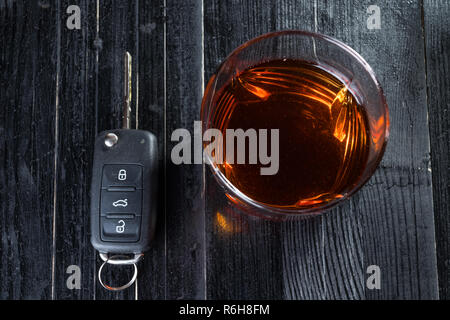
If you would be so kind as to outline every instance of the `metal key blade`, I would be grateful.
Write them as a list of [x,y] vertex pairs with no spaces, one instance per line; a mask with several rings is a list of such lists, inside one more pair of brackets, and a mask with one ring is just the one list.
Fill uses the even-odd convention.
[[129,52],[125,52],[124,57],[124,94],[123,117],[123,123],[122,125],[123,129],[130,129],[130,115],[131,109],[130,105],[131,103],[132,81],[132,60],[131,56]]

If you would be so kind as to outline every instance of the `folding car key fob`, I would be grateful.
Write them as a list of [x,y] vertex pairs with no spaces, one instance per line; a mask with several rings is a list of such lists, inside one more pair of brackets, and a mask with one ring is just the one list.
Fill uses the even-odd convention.
[[156,138],[152,133],[140,130],[119,129],[102,132],[98,135],[95,142],[91,189],[91,242],[95,249],[104,253],[119,253],[132,254],[143,253],[148,250],[150,241],[153,236],[156,218],[157,164],[157,143]]
[[[108,290],[122,290],[133,284],[137,276],[137,269],[136,264],[148,249],[154,233],[157,211],[157,182],[158,170],[157,139],[151,132],[130,129],[131,73],[131,56],[126,52],[125,59],[123,128],[101,132],[95,140],[91,188],[91,242],[94,248],[98,251],[103,262],[98,271],[99,282]],[[101,275],[104,264],[121,265],[134,265],[134,275],[128,283],[119,287],[112,287],[104,284]]]

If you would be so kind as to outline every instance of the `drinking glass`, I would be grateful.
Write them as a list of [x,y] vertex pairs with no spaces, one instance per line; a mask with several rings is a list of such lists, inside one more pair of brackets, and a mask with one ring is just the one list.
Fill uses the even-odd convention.
[[228,198],[235,204],[251,213],[265,216],[294,215],[299,215],[320,213],[332,207],[348,198],[364,185],[374,172],[383,155],[388,136],[389,121],[387,104],[381,88],[372,69],[364,59],[355,51],[344,43],[327,36],[311,32],[290,30],[270,33],[260,36],[245,43],[236,49],[224,60],[210,79],[205,91],[202,103],[201,116],[203,132],[214,127],[218,117],[227,117],[227,114],[218,114],[217,107],[221,92],[241,74],[250,68],[271,61],[301,60],[318,67],[338,77],[364,110],[367,117],[368,150],[364,168],[356,183],[338,197],[324,201],[307,205],[284,206],[276,205],[255,199],[241,190],[236,184],[231,182],[220,168],[214,155],[205,154],[205,161],[212,171],[215,178],[223,188]]

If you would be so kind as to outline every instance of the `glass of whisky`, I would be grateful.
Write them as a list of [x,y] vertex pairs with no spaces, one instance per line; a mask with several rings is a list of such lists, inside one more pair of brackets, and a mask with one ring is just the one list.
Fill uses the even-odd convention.
[[[324,35],[301,31],[282,31],[262,35],[243,44],[229,55],[209,80],[202,102],[201,116],[204,139],[204,160],[211,167],[214,177],[225,190],[227,196],[233,203],[262,215],[294,215],[320,213],[354,194],[373,174],[383,155],[388,136],[389,121],[387,104],[381,88],[371,68],[358,53],[340,41]],[[273,162],[269,171],[268,154]],[[216,134],[211,134],[210,129],[214,129]]]

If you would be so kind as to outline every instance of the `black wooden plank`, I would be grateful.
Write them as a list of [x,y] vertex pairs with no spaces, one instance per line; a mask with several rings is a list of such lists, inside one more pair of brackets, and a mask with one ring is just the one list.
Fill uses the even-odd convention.
[[206,171],[206,245],[207,299],[282,299],[283,285],[283,272],[280,237],[281,239],[280,225],[275,223],[248,216],[237,208],[232,207],[216,184],[210,173]]
[[165,107],[164,48],[164,33],[165,21],[163,0],[153,1],[140,0],[136,9],[138,10],[135,28],[137,33],[138,49],[133,58],[138,62],[138,79],[136,88],[138,92],[138,128],[151,131],[158,137],[159,165],[160,169],[158,203],[158,213],[155,237],[150,250],[145,254],[144,259],[139,265],[138,289],[137,293],[138,299],[164,299],[166,291],[166,239],[164,210],[165,206],[164,160],[165,154],[164,144],[165,126],[164,117]]
[[[98,132],[114,128],[121,128],[122,122],[124,58],[125,50],[133,56],[137,53],[138,47],[136,24],[138,1],[127,2],[121,1],[98,1],[99,32],[97,44],[99,48],[98,67],[98,97],[97,124]],[[131,276],[132,267],[128,266],[118,267],[108,266],[104,274],[105,282],[114,285],[121,285],[128,282]],[[95,299],[136,299],[136,285],[119,292],[111,292],[104,289],[97,281]],[[136,100],[136,89],[135,78],[133,78],[133,89],[131,107],[135,110]],[[133,70],[138,70],[138,59],[133,59],[132,64]],[[97,270],[102,261],[97,257]]]
[[385,155],[378,171],[372,180],[376,190],[371,191],[369,186],[360,192],[360,202],[354,201],[355,211],[360,213],[363,225],[364,269],[371,264],[380,265],[382,272],[382,290],[366,290],[366,298],[401,299],[432,299],[437,298],[436,262],[431,182],[429,168],[429,137],[426,102],[424,54],[423,42],[421,38],[420,9],[419,1],[393,3],[389,1],[376,2],[381,11],[381,30],[370,30],[366,29],[367,8],[374,3],[367,1],[348,5],[342,9],[343,15],[336,14],[335,20],[340,21],[346,16],[362,17],[351,20],[348,35],[335,35],[347,42],[357,50],[373,68],[381,83],[389,106],[391,127],[389,140]]
[[52,218],[54,209],[55,103],[58,44],[57,37],[57,21],[59,14],[56,7],[46,2],[0,1],[0,39],[1,43],[0,64],[0,103],[2,110],[0,117],[0,209],[2,222],[0,226],[1,237],[0,246],[1,257],[0,278],[0,299],[50,299],[52,291]]
[[[206,167],[205,177],[206,191],[205,195],[206,229],[206,264],[207,290],[206,294],[208,299],[259,299],[280,298],[282,294],[282,270],[280,241],[279,237],[280,225],[247,217],[229,205],[223,193],[211,175],[210,169]],[[276,28],[277,2],[273,1],[246,1],[240,2],[204,1],[204,40],[205,80],[207,81],[224,58],[239,45],[252,38]]]
[[[323,229],[324,248],[322,253],[326,268],[322,277],[326,288],[319,288],[325,298],[435,298],[435,262],[433,246],[434,242],[432,230],[426,231],[432,224],[431,195],[429,175],[424,169],[423,162],[427,145],[426,112],[421,104],[416,102],[413,123],[418,138],[406,148],[393,131],[409,130],[410,121],[405,126],[403,119],[394,122],[394,128],[391,132],[391,142],[403,151],[398,153],[387,151],[384,163],[390,159],[396,162],[394,171],[387,168],[388,175],[382,168],[374,175],[380,188],[368,196],[370,183],[352,198],[352,202],[333,210],[323,217],[325,225]],[[419,41],[417,48],[407,49],[408,38],[418,38],[419,25],[410,26],[411,30],[405,37],[398,26],[400,22],[399,13],[418,16],[417,3],[412,8],[400,3],[398,8],[385,4],[378,4],[382,9],[383,26],[390,30],[389,37],[366,28],[367,9],[372,3],[352,3],[342,4],[319,2],[315,10],[316,17],[315,30],[338,38],[349,44],[363,55],[375,69],[378,75],[387,78],[383,83],[388,96],[388,104],[398,105],[397,95],[390,94],[396,79],[389,79],[390,72],[394,67],[402,68],[402,62],[407,67],[409,62],[406,58],[415,62],[417,69],[408,74],[406,83],[410,81],[412,88],[406,86],[398,90],[405,92],[399,96],[411,97],[414,85],[420,87],[420,77],[419,84],[414,84],[415,75],[423,73],[423,68],[420,64],[422,49]],[[383,271],[381,292],[365,290],[366,268],[372,264],[379,264]],[[296,298],[304,298],[309,285],[298,281],[296,285],[288,281],[288,287],[298,288]],[[417,187],[411,190],[407,182],[394,195],[383,191],[397,185],[399,180],[407,181]],[[287,255],[292,250],[289,244],[298,242],[290,240],[285,251]],[[285,232],[287,236],[303,240],[303,237]],[[404,101],[402,105],[413,104],[416,100],[410,99]],[[398,55],[394,65],[385,62]],[[391,119],[397,116],[398,109],[391,110]],[[424,95],[423,91],[415,94],[423,101]],[[317,262],[320,256],[316,250],[314,256]],[[385,56],[380,57],[380,46]],[[392,42],[393,37],[399,38],[397,42]],[[392,43],[398,44],[400,48],[395,47]],[[408,256],[404,257],[404,252],[408,252]],[[302,260],[291,254],[298,261]]]
[[[361,240],[361,222],[358,216],[354,217],[352,204],[347,202],[321,216],[299,221],[290,221],[282,224],[283,273],[284,286],[283,297],[287,299],[362,299],[364,295],[364,279]],[[318,12],[319,7],[317,2],[284,1],[279,3],[277,11],[277,30],[295,29],[319,32],[321,27],[330,22],[322,20]]]
[[202,37],[202,2],[194,0],[180,2],[168,1],[166,11],[167,20],[166,49],[166,115],[165,119],[166,125],[166,170],[165,174],[166,184],[166,199],[165,203],[167,258],[166,299],[205,299],[205,228],[204,203],[202,197],[202,164],[191,164],[175,165],[171,160],[171,151],[176,142],[171,142],[171,133],[178,128],[188,129],[192,138],[194,134],[194,121],[199,120],[202,95],[203,76]]
[[[62,1],[59,6],[61,28],[60,37],[61,46],[60,59],[61,71],[59,75],[58,118],[58,159],[56,192],[57,198],[57,207],[55,220],[56,234],[54,299],[93,299],[96,279],[95,260],[96,254],[90,243],[90,227],[89,220],[91,168],[94,140],[96,133],[96,50],[94,44],[97,26],[95,2],[80,0],[78,1]],[[66,27],[67,18],[71,15],[65,12],[70,5],[78,5],[81,12],[81,30],[71,30]],[[66,282],[68,277],[67,268],[72,265],[79,266],[81,273],[81,282],[80,289],[69,289]]]
[[[382,30],[368,30],[366,26],[367,8],[374,3],[366,1],[342,4],[319,2],[317,9],[317,31],[336,37],[356,49],[374,69],[384,89],[390,109],[391,122],[390,141],[381,167],[366,187],[353,197],[352,202],[341,212],[348,218],[331,213],[324,217],[327,227],[324,237],[326,242],[338,241],[342,243],[339,255],[333,257],[334,248],[325,253],[325,259],[331,258],[332,262],[326,273],[332,279],[340,279],[332,274],[337,266],[344,266],[348,271],[341,284],[329,282],[326,290],[331,298],[390,298],[394,299],[421,298],[436,298],[436,287],[435,260],[430,176],[427,170],[428,148],[427,116],[425,107],[424,77],[416,76],[424,74],[423,49],[420,40],[420,9],[417,2],[413,4],[378,2],[382,16]],[[371,264],[380,265],[382,272],[382,290],[360,290],[365,288],[366,268]],[[341,227],[332,229],[333,221],[350,221],[348,231],[352,232],[345,237],[333,235],[333,230],[340,231]],[[405,23],[403,16],[414,17]],[[353,281],[354,286],[348,284]]]
[[366,290],[366,298],[371,299],[437,299],[436,259],[434,244],[434,232],[431,218],[432,208],[431,181],[429,175],[419,169],[394,167],[386,167],[383,163],[366,187],[361,190],[359,200],[354,201],[355,214],[362,217],[363,229],[364,269],[373,264],[380,266],[381,270],[381,290]]
[[450,121],[449,111],[450,99],[450,83],[449,79],[450,67],[449,55],[450,49],[450,39],[448,35],[449,30],[450,2],[446,1],[427,1],[423,1],[424,25],[424,32],[426,51],[426,57],[429,119],[430,123],[431,153],[431,163],[433,182],[433,195],[435,216],[437,251],[440,295],[441,299],[450,299],[450,184],[449,180],[450,160],[450,139],[449,135]]
[[[326,288],[320,288],[326,298],[370,299],[375,298],[396,299],[419,298],[436,298],[436,274],[430,177],[426,164],[428,143],[427,116],[425,107],[424,77],[416,77],[424,74],[423,51],[420,40],[419,7],[417,2],[413,4],[377,2],[382,14],[382,30],[368,30],[366,26],[367,10],[371,2],[330,3],[319,1],[316,8],[315,30],[340,39],[361,53],[375,70],[385,90],[391,117],[391,132],[389,144],[381,167],[369,183],[347,203],[324,216],[323,237],[323,257],[326,268],[322,277]],[[371,264],[381,266],[382,290],[369,290],[365,287],[366,269]],[[297,298],[303,298],[308,287],[299,280],[296,285],[289,281],[288,286],[297,288]],[[296,243],[295,239],[303,239],[299,232],[286,235],[295,238],[289,243]],[[418,18],[408,20],[408,24],[401,18],[405,16]],[[291,246],[287,246],[286,255],[291,251]],[[319,255],[315,252],[314,256],[318,261]]]

